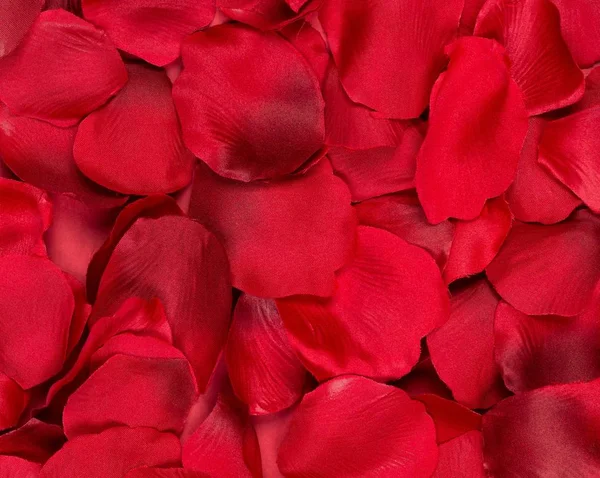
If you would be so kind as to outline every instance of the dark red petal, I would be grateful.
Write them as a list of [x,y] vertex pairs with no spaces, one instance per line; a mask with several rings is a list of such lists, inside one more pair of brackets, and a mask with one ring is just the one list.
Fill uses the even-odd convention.
[[430,222],[438,223],[449,217],[467,220],[475,219],[480,213],[487,199],[498,196],[506,190],[514,178],[520,153],[527,130],[527,116],[520,91],[508,72],[507,65],[508,61],[501,46],[491,40],[469,37],[464,37],[445,48],[450,60],[447,71],[439,76],[431,96],[429,129],[417,159],[416,185],[421,203]]
[[440,377],[451,390],[455,399],[470,408],[489,408],[504,396],[504,389],[499,370],[494,360],[494,314],[499,300],[485,279],[481,280],[456,292],[450,300],[450,318],[446,323],[427,337],[427,343],[433,364]]
[[434,368],[427,350],[427,357],[420,360],[410,372],[410,373],[395,383],[395,385],[406,391],[412,398],[416,398],[422,395],[435,395],[452,401],[452,394],[446,385],[442,382]]
[[46,256],[46,249],[43,239],[43,235],[50,225],[52,218],[52,205],[44,192],[30,185],[9,179],[0,178],[0,255],[13,254],[32,254],[42,256]]
[[33,418],[22,426],[0,436],[0,455],[14,455],[32,462],[43,463],[61,448],[65,440],[61,427],[57,425],[48,424]]
[[506,192],[506,199],[516,219],[526,222],[539,222],[545,224],[553,224],[566,219],[581,202],[570,190],[559,181],[544,167],[538,161],[538,147],[546,121],[538,117],[532,117],[529,121],[529,130],[521,154],[515,179]]
[[449,257],[443,272],[444,279],[448,284],[457,279],[474,275],[484,270],[487,265],[491,262],[498,252],[510,230],[512,222],[512,215],[507,203],[503,197],[499,197],[487,201],[479,217],[470,221],[456,221],[455,230]]
[[0,373],[0,431],[14,427],[18,422],[29,401],[29,396],[16,382],[1,372]]
[[225,355],[232,385],[236,394],[249,408],[250,414],[263,414],[274,413],[290,406],[301,398],[307,376],[306,371],[292,349],[288,339],[276,306],[273,300],[254,297],[245,294],[237,301],[225,351]]
[[13,113],[47,121],[60,126],[70,126],[76,124],[82,117],[100,106],[121,89],[127,80],[127,72],[115,47],[101,30],[68,12],[60,9],[45,11],[39,15],[28,34],[16,50],[0,61],[0,100],[6,104]]
[[253,478],[263,478],[262,469],[262,460],[260,446],[254,426],[248,421],[244,430],[242,446],[243,450],[242,449],[244,461],[250,471]]
[[[218,174],[229,178],[245,181],[283,176],[297,170],[322,147],[324,136],[323,101],[316,75],[301,54],[276,33],[261,33],[242,26],[228,24],[211,28],[188,37],[182,48],[184,69],[174,85],[173,95],[182,124],[184,140],[189,148]],[[223,101],[224,96],[236,101]]]
[[453,39],[456,35],[464,0],[449,0],[442,8],[433,0],[411,0],[400,2],[390,2],[386,0],[362,1],[326,0],[318,13],[337,66],[342,84],[351,99],[378,111],[385,117],[402,119],[418,117],[427,106],[430,92],[436,78],[446,62],[443,52],[444,45]]
[[427,252],[384,230],[360,226],[358,230],[355,258],[337,273],[337,287],[331,299],[322,299],[309,296],[300,296],[277,300],[277,306],[293,346],[308,369],[319,381],[346,373],[362,375],[384,381],[397,379],[408,373],[419,359],[421,339],[447,319],[448,309],[447,293],[437,266]]
[[567,318],[556,316],[528,316],[518,311],[505,302],[501,302],[497,309],[495,319],[495,356],[507,387],[514,392],[530,390],[547,385],[587,381],[600,377],[600,321],[599,317],[600,302],[597,297],[593,304],[581,315]]
[[0,58],[12,52],[22,40],[40,12],[44,4],[44,0],[7,0],[0,3],[0,18],[2,18],[0,25]]
[[455,478],[459,476],[462,478],[486,478],[483,461],[483,440],[481,432],[477,431],[471,431],[439,446],[439,456],[436,470],[431,478]]
[[41,469],[41,464],[30,462],[21,458],[10,456],[0,456],[0,478],[37,478]]
[[600,469],[600,453],[598,449],[598,430],[600,426],[600,380],[591,382],[547,387],[516,395],[503,401],[483,417],[484,455],[484,465],[490,476],[498,477],[559,478],[566,472],[572,477],[590,477],[597,476]]
[[363,377],[340,377],[327,382],[305,396],[295,412],[288,432],[280,448],[278,462],[284,476],[303,477],[356,476],[408,476],[416,478],[431,476],[437,461],[437,450],[434,427],[422,404],[409,398],[402,390],[374,382]]
[[12,378],[25,390],[45,381],[60,371],[66,357],[71,319],[74,309],[74,300],[71,288],[64,275],[53,263],[46,259],[26,256],[2,256],[0,260],[0,333],[0,371]]
[[141,58],[154,65],[163,66],[175,60],[180,55],[180,47],[184,37],[211,23],[215,14],[215,0],[171,0],[166,2],[158,0],[83,0],[82,5],[85,18],[105,30],[117,47],[126,52]]
[[515,223],[499,253],[486,270],[489,279],[503,299],[522,312],[531,315],[542,315],[553,314],[565,316],[573,316],[581,312],[589,302],[600,276],[600,220],[587,210],[578,210],[567,221],[551,226]]
[[573,191],[578,196],[596,213],[600,213],[600,166],[597,159],[600,146],[600,107],[593,107],[554,121],[548,122],[545,127],[540,141],[538,162],[550,170],[554,176]]
[[355,206],[360,224],[377,227],[390,231],[410,243],[422,247],[432,255],[441,269],[446,262],[451,246],[455,226],[449,221],[443,221],[435,225],[430,224],[427,220],[416,195],[413,191],[408,193],[390,195],[362,202]]
[[182,188],[191,181],[194,161],[194,157],[184,146],[174,105],[171,96],[171,83],[164,72],[139,64],[128,64],[127,68],[129,81],[114,99],[85,118],[78,127],[73,152],[76,164],[87,177],[107,188],[121,193],[142,195],[172,192]]
[[119,240],[102,275],[94,308],[94,317],[113,314],[127,298],[134,296],[149,300],[157,296],[165,306],[166,315],[173,332],[173,344],[183,351],[193,367],[200,390],[204,389],[226,339],[230,319],[231,297],[228,262],[223,248],[214,235],[198,223],[185,217],[168,216],[159,219],[139,218]]
[[46,0],[44,9],[47,10],[60,8],[75,14],[82,17],[81,0]]
[[69,331],[67,354],[70,354],[71,352],[79,342],[82,336],[91,312],[91,305],[87,303],[84,285],[73,277],[66,273],[63,273],[72,290],[74,298],[74,310]]
[[284,37],[301,53],[311,66],[316,75],[321,85],[324,83],[331,59],[330,54],[324,39],[318,31],[306,21],[300,20],[284,27],[279,33]]
[[201,163],[196,170],[190,214],[215,233],[227,250],[231,268],[233,286],[253,295],[265,297],[280,297],[295,294],[331,295],[334,283],[334,271],[340,268],[351,256],[356,222],[355,214],[350,205],[350,194],[343,181],[333,175],[328,160],[322,160],[305,174],[274,182],[245,184],[218,177]]
[[130,470],[144,465],[151,466],[177,466],[180,461],[181,448],[177,437],[169,433],[162,433],[149,428],[139,428],[115,427],[98,434],[80,436],[68,441],[44,466],[40,478],[112,478],[122,477]]
[[463,10],[460,21],[460,33],[466,36],[470,36],[473,33],[478,15],[480,11],[486,0],[465,0]]
[[217,0],[217,5],[222,12],[230,18],[237,21],[242,22],[262,30],[269,30],[281,28],[312,12],[320,6],[321,0],[307,0],[299,10],[295,10],[291,8],[287,0]]
[[210,476],[206,474],[190,470],[186,470],[182,468],[150,468],[144,467],[142,468],[138,468],[127,473],[124,478],[210,478]]
[[532,116],[570,105],[580,99],[584,91],[584,77],[582,72],[574,61],[569,50],[562,37],[560,29],[561,21],[558,11],[550,0],[531,0],[525,1],[499,0],[490,0],[483,7],[479,15],[475,29],[476,35],[494,39],[503,44],[511,61],[511,74],[522,91],[528,111]]

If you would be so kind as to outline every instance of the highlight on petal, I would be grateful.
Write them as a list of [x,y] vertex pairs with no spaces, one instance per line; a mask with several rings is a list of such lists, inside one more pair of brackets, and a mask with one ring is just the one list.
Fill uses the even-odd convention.
[[587,210],[578,210],[566,221],[550,226],[516,223],[513,226],[501,250],[486,270],[487,276],[500,296],[518,310],[529,315],[550,315],[573,316],[578,314],[588,305],[600,276],[600,220]]
[[294,348],[309,371],[320,381],[342,374],[357,374],[383,381],[397,379],[408,373],[419,359],[421,339],[447,319],[448,309],[447,293],[437,266],[427,252],[384,230],[361,226],[357,232],[357,243],[354,259],[337,273],[337,288],[331,298],[325,299],[308,296],[298,296],[277,300],[277,306]]
[[435,0],[391,2],[383,0],[366,2],[359,0],[325,0],[319,12],[319,18],[325,32],[338,69],[341,82],[351,99],[379,112],[383,117],[405,119],[418,117],[427,106],[432,86],[446,63],[443,51],[445,45],[456,37],[464,0],[452,0],[445,2],[443,8]]
[[9,179],[0,178],[0,255],[13,254],[32,254],[42,256],[46,256],[46,248],[43,240],[43,236],[50,226],[52,218],[52,205],[44,192],[28,184]]
[[14,114],[40,119],[63,127],[75,125],[82,117],[100,106],[120,90],[127,81],[127,72],[116,49],[103,32],[87,22],[66,11],[59,9],[45,11],[38,16],[31,29],[19,46],[0,62],[0,98]]
[[0,257],[0,337],[0,371],[10,377],[24,389],[28,389],[45,381],[60,371],[66,357],[69,338],[69,330],[74,309],[73,292],[63,273],[49,260],[31,256],[13,256],[9,255]]
[[217,0],[217,5],[221,11],[231,19],[244,23],[261,30],[270,30],[279,29],[284,27],[316,10],[321,4],[321,0]]
[[82,0],[82,7],[85,18],[104,30],[119,49],[136,56],[154,65],[163,66],[173,61],[179,56],[181,44],[185,36],[210,24],[215,14],[215,0],[171,0],[167,1],[149,0]]
[[28,403],[29,398],[26,392],[13,380],[0,371],[0,431],[14,427],[18,423],[20,418]]
[[502,373],[506,387],[515,392],[530,390],[547,385],[587,381],[600,377],[600,302],[597,297],[590,306],[581,314],[575,317],[545,316],[528,316],[518,311],[505,302],[501,302],[497,309],[495,319],[495,353],[496,361]]
[[505,196],[511,211],[517,220],[528,222],[539,222],[543,224],[553,224],[566,219],[581,202],[567,187],[558,180],[544,167],[538,161],[538,148],[545,125],[547,121],[539,117],[532,117],[529,121],[529,128],[519,161],[515,179],[506,192]]
[[46,423],[32,417],[28,422],[17,428],[4,434],[0,435],[0,455],[14,455],[31,462],[43,463],[61,448],[65,440],[62,430],[60,426]]
[[521,150],[527,131],[527,115],[519,89],[510,76],[507,66],[508,61],[501,46],[492,40],[470,37],[458,39],[444,50],[450,58],[448,69],[438,79],[431,95],[429,130],[417,158],[416,185],[418,195],[429,221],[435,224],[449,217],[465,220],[475,219],[480,213],[487,199],[498,196],[506,190],[514,178]]
[[[242,181],[280,177],[298,170],[322,147],[324,136],[323,101],[316,75],[300,53],[276,33],[261,33],[239,25],[228,24],[211,28],[188,37],[182,46],[184,69],[173,86],[173,96],[182,125],[184,141],[191,151],[219,175]],[[236,101],[223,101],[224,96]]]
[[422,404],[409,398],[402,390],[372,381],[362,377],[349,376],[336,378],[325,383],[306,395],[294,412],[289,430],[279,450],[278,465],[284,476],[305,477],[352,476],[408,476],[418,478],[430,477],[436,465],[438,455],[433,423]]
[[450,301],[450,319],[427,337],[427,343],[433,364],[440,377],[451,390],[455,399],[469,408],[488,408],[504,397],[504,389],[499,370],[494,360],[494,315],[499,300],[487,282],[482,279],[455,292]]
[[194,157],[184,146],[174,105],[171,96],[171,83],[164,72],[139,64],[128,64],[127,68],[129,79],[127,84],[111,102],[87,116],[78,127],[73,150],[75,161],[80,170],[89,178],[107,188],[121,193],[142,195],[172,192],[182,188],[191,181],[194,162]]
[[483,451],[483,438],[481,432],[477,431],[471,431],[439,446],[438,464],[432,478],[454,478],[458,476],[462,478],[486,478],[486,474],[484,470]]
[[457,279],[481,273],[497,254],[510,230],[512,222],[512,215],[507,203],[503,197],[499,197],[487,201],[479,217],[470,221],[456,221],[454,235],[448,261],[443,271],[444,280],[449,284]]
[[7,0],[0,3],[0,17],[2,21],[0,25],[0,58],[12,52],[22,40],[39,14],[44,4],[44,0]]
[[410,243],[418,246],[428,251],[436,261],[439,267],[443,268],[449,255],[454,232],[454,224],[446,220],[434,225],[430,224],[427,219],[417,197],[414,192],[403,193],[384,196],[359,203],[354,207],[357,213],[360,224],[384,229],[400,237]]
[[494,39],[503,44],[509,57],[511,74],[523,93],[526,106],[530,115],[536,115],[564,107],[574,103],[584,94],[584,73],[579,69],[561,35],[561,18],[557,9],[550,0],[488,0],[479,14],[475,28],[475,35]]
[[546,387],[516,395],[503,401],[483,416],[484,458],[484,466],[491,476],[506,477],[559,478],[566,469],[571,476],[596,476],[600,467],[600,454],[597,447],[597,431],[600,424],[600,403],[597,398],[600,391],[600,379],[590,382]]
[[197,166],[189,214],[214,232],[226,249],[230,263],[233,286],[249,294],[265,297],[281,297],[296,294],[330,295],[334,285],[334,272],[345,264],[352,254],[356,218],[350,204],[350,194],[343,181],[333,175],[329,162],[325,158],[304,174],[276,181],[245,184],[220,178],[202,164]]
[[302,397],[307,376],[306,371],[292,349],[274,300],[264,299],[244,294],[237,300],[225,350],[225,356],[232,385],[237,396],[248,406],[250,414],[265,414],[277,412],[290,406]]
[[178,437],[169,433],[162,433],[150,428],[113,427],[99,434],[85,435],[70,440],[54,455],[46,462],[41,471],[40,478],[79,478],[83,477],[94,478],[120,477],[125,475],[128,471],[141,466],[157,466],[162,467],[177,466],[180,461],[181,448]]

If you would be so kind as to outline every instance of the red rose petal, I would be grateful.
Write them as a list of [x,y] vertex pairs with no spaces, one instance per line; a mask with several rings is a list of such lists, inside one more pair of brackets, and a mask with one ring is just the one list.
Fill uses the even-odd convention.
[[162,433],[149,428],[139,428],[115,427],[98,434],[81,436],[67,442],[43,467],[39,478],[113,478],[122,477],[130,470],[144,465],[151,466],[176,466],[180,460],[181,448],[177,437],[169,433]]
[[466,36],[470,36],[473,33],[478,15],[480,11],[486,0],[465,0],[463,10],[460,21],[460,32]]
[[215,14],[215,0],[172,0],[167,2],[156,0],[83,0],[82,5],[85,18],[105,30],[118,48],[157,66],[163,66],[173,61],[179,56],[181,43],[186,36],[211,23]]
[[274,413],[290,406],[301,398],[307,376],[306,371],[292,349],[288,339],[276,306],[273,300],[259,298],[245,294],[237,301],[225,351],[231,383],[236,394],[249,408],[250,414],[263,414]]
[[30,478],[37,478],[41,469],[41,464],[30,462],[21,458],[10,456],[0,456],[0,478],[19,478],[23,477]]
[[294,406],[279,413],[252,417],[253,427],[256,431],[260,447],[263,476],[266,478],[283,478],[277,463],[277,457],[280,446],[286,434],[293,415]]
[[16,429],[0,435],[0,455],[14,455],[31,462],[43,463],[62,447],[65,439],[60,426],[46,423],[34,418],[23,425]]
[[127,80],[127,73],[116,49],[103,32],[85,21],[65,11],[59,9],[45,11],[39,15],[29,32],[18,48],[0,62],[0,100],[6,104],[13,113],[47,121],[62,127],[74,125],[85,115],[100,106],[121,89]]
[[63,273],[72,290],[74,298],[74,311],[69,331],[69,337],[68,341],[67,354],[70,354],[78,343],[82,336],[91,312],[91,305],[87,303],[84,285],[73,277],[66,273]]
[[421,203],[430,222],[438,223],[450,216],[467,221],[476,218],[480,213],[487,199],[498,196],[506,190],[514,178],[520,153],[527,130],[527,116],[520,91],[510,76],[507,67],[507,59],[501,46],[491,40],[469,37],[465,37],[448,46],[446,52],[450,58],[448,70],[439,77],[431,96],[431,107],[429,129],[417,159],[416,185]]
[[307,0],[299,10],[295,10],[291,8],[287,0],[217,0],[217,5],[221,11],[231,19],[248,24],[255,28],[266,30],[279,29],[312,12],[320,6],[320,0]]
[[[427,350],[427,357],[420,360],[410,373],[395,383],[395,385],[406,391],[412,398],[417,398],[422,395],[431,395],[433,394],[445,399],[452,400],[452,394],[446,385],[442,382],[434,368]],[[422,345],[426,346],[426,341]]]
[[530,390],[547,385],[587,381],[600,377],[600,322],[599,318],[600,306],[597,298],[595,303],[579,316],[566,318],[557,316],[528,316],[518,311],[506,303],[500,302],[495,317],[495,355],[506,385],[511,390],[515,392]]
[[448,261],[443,271],[444,280],[449,284],[457,279],[474,275],[484,270],[487,265],[491,262],[498,252],[510,230],[512,222],[512,215],[507,203],[501,196],[487,201],[479,217],[471,221],[456,221],[454,235]]
[[322,35],[309,23],[301,20],[288,25],[278,33],[286,38],[304,57],[308,62],[317,76],[321,85],[323,85],[330,62],[330,53]]
[[[182,124],[184,141],[190,149],[219,175],[243,181],[277,177],[294,172],[310,159],[322,146],[324,137],[323,103],[317,78],[303,57],[286,41],[274,33],[261,33],[242,26],[229,24],[215,27],[188,37],[182,48],[184,69],[174,85],[173,95]],[[236,98],[233,102],[221,100],[225,97]]]
[[427,105],[430,92],[436,78],[446,62],[443,52],[444,45],[456,36],[464,0],[449,0],[441,9],[439,3],[432,0],[423,1],[411,0],[400,2],[390,2],[386,0],[377,0],[366,2],[359,0],[326,0],[318,13],[339,72],[340,80],[351,99],[378,111],[384,117],[404,119],[418,117]]
[[437,468],[431,478],[455,478],[459,476],[462,478],[486,478],[483,461],[483,440],[481,432],[477,431],[471,431],[443,444],[439,448],[439,454]]
[[209,475],[190,470],[186,470],[182,468],[165,468],[161,469],[157,468],[150,468],[144,467],[142,468],[138,468],[127,473],[124,478],[210,478]]
[[337,274],[337,288],[330,299],[301,296],[277,300],[277,306],[293,346],[308,369],[319,381],[346,373],[362,375],[384,381],[397,379],[408,373],[417,362],[420,354],[420,340],[432,330],[446,321],[448,310],[447,293],[436,265],[427,252],[386,231],[369,227],[358,227],[356,257]]
[[573,104],[580,99],[584,91],[584,77],[582,72],[574,61],[569,50],[560,33],[561,20],[558,11],[550,0],[513,1],[509,0],[490,0],[484,6],[479,15],[475,29],[475,35],[492,38],[504,45],[511,62],[511,73],[523,93],[528,112],[532,115],[536,115]]
[[421,247],[429,252],[434,258],[441,269],[446,263],[450,250],[454,232],[454,225],[449,221],[443,221],[434,225],[430,224],[427,220],[415,192],[406,192],[408,193],[389,195],[365,201],[355,206],[360,224],[381,228],[393,233],[410,243]]
[[427,337],[427,343],[433,364],[440,377],[451,390],[455,399],[470,408],[488,408],[503,397],[504,389],[499,370],[494,360],[494,314],[499,300],[485,279],[481,280],[456,292],[450,300],[450,318],[446,323]]
[[82,16],[81,0],[46,0],[44,10],[56,9],[60,8],[75,14],[75,15]]
[[139,218],[119,240],[102,275],[94,308],[95,317],[109,315],[115,312],[125,299],[134,296],[149,299],[158,297],[164,305],[167,317],[173,332],[174,345],[183,351],[193,367],[200,390],[204,389],[226,339],[230,319],[231,293],[228,264],[224,249],[214,236],[199,223],[184,217],[168,216],[157,219]]
[[483,425],[485,468],[491,476],[506,477],[557,478],[563,476],[565,472],[574,477],[588,477],[597,476],[600,465],[600,453],[597,446],[600,423],[600,403],[598,399],[600,391],[600,380],[591,382],[547,387],[520,394],[505,400],[483,417]]
[[546,121],[538,117],[532,117],[529,121],[529,130],[521,154],[515,179],[506,192],[506,199],[516,219],[526,222],[539,222],[545,224],[553,224],[566,219],[581,202],[571,191],[560,182],[544,167],[538,161],[538,147]]
[[179,124],[171,96],[171,84],[165,73],[139,64],[128,64],[127,68],[129,79],[128,83],[111,102],[87,116],[78,127],[73,153],[77,166],[89,178],[107,188],[121,193],[141,195],[172,192],[184,187],[192,178],[194,157],[185,147],[181,138]]
[[28,389],[45,381],[60,371],[66,357],[71,319],[74,309],[73,293],[69,284],[60,270],[47,259],[25,256],[2,256],[0,260],[0,337],[0,371],[9,376],[23,388]]
[[0,372],[0,431],[14,427],[18,422],[27,405],[29,398],[26,392],[14,381],[4,374]]
[[44,0],[7,0],[0,3],[0,17],[3,21],[0,25],[0,58],[12,52],[22,40],[33,23],[39,14],[44,4]]
[[422,404],[411,399],[401,390],[360,377],[340,377],[323,384],[314,391],[306,395],[294,413],[289,430],[280,448],[278,462],[283,475],[296,477],[369,476],[391,477],[395,476],[430,477],[437,463],[437,451],[434,427]]
[[530,315],[542,315],[553,314],[565,316],[574,316],[581,312],[588,303],[600,277],[600,220],[586,210],[578,210],[567,221],[551,226],[515,223],[499,253],[486,270],[487,276],[501,297],[520,311]]
[[265,297],[280,297],[295,294],[331,295],[334,283],[334,271],[340,268],[351,256],[356,218],[350,204],[350,194],[343,181],[334,176],[328,160],[322,160],[303,175],[268,183],[243,184],[218,177],[201,163],[196,170],[193,193],[190,208],[190,216],[197,219],[215,233],[227,250],[231,268],[233,286],[253,295]]
[[574,105],[568,108],[568,112],[574,112],[581,111],[585,109],[600,106],[600,67],[596,67],[590,71],[586,78],[585,93],[581,100]]
[[52,205],[44,192],[30,185],[9,179],[0,178],[0,255],[13,254],[32,254],[42,256],[46,256],[46,249],[43,239],[44,232],[49,228],[52,218]]

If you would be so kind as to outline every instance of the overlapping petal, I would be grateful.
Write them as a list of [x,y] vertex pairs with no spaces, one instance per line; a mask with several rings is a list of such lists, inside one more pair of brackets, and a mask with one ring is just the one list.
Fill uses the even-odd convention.
[[462,478],[486,478],[486,474],[484,470],[483,449],[483,440],[481,432],[477,431],[471,431],[439,446],[438,464],[432,478],[454,478],[458,476]]
[[3,21],[0,25],[0,58],[12,52],[22,40],[39,14],[44,4],[44,0],[8,0],[0,3],[0,17]]
[[15,429],[0,435],[0,455],[16,456],[28,461],[38,463],[43,463],[61,448],[65,440],[62,430],[60,426],[46,423],[32,417],[31,420]]
[[14,427],[18,422],[27,405],[29,398],[26,392],[13,380],[0,371],[0,431]]
[[33,478],[37,478],[41,469],[41,464],[30,462],[21,458],[10,456],[0,456],[0,478],[18,478],[22,477]]
[[230,18],[262,30],[270,30],[282,28],[314,11],[320,6],[321,0],[236,0],[217,0],[217,5],[221,11]]

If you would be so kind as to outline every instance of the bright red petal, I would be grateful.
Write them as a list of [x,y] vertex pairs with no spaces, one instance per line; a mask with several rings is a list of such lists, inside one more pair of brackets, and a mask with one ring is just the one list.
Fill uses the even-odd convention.
[[466,36],[470,36],[473,33],[478,15],[480,11],[486,0],[465,0],[463,10],[460,21],[460,33]]
[[30,462],[21,458],[10,456],[0,456],[0,478],[37,478],[41,469],[41,465],[36,463]]
[[429,129],[417,159],[416,185],[420,200],[429,221],[435,224],[449,217],[465,220],[475,219],[480,213],[487,199],[498,196],[506,190],[514,178],[520,153],[527,130],[527,116],[520,91],[510,76],[507,67],[508,61],[501,46],[493,41],[465,36],[448,46],[446,52],[450,58],[449,69],[438,78],[431,96]]
[[486,478],[483,461],[483,440],[481,432],[477,431],[471,431],[443,444],[439,448],[439,456],[436,470],[431,478],[455,478],[459,476],[462,478]]
[[46,11],[39,15],[29,32],[18,48],[0,62],[0,100],[6,104],[13,113],[47,121],[60,126],[70,126],[76,124],[82,117],[100,106],[121,89],[127,80],[127,73],[116,49],[103,32],[87,22],[66,11],[58,9]]
[[16,426],[20,418],[27,405],[29,398],[26,392],[13,380],[0,371],[0,431]]
[[303,2],[303,6],[297,10],[292,9],[288,0],[217,0],[217,5],[221,11],[231,19],[250,25],[255,28],[263,30],[271,30],[281,28],[312,12],[320,6],[321,0],[308,0]]
[[290,427],[279,451],[278,463],[283,475],[297,477],[368,476],[389,477],[408,476],[416,478],[427,478],[431,476],[437,461],[437,450],[434,427],[422,404],[409,398],[402,390],[359,377],[340,377],[323,384],[314,391],[306,395],[294,413]]
[[0,25],[0,58],[12,52],[22,40],[33,23],[39,14],[44,4],[44,0],[7,0],[0,3],[0,18],[2,18]]

